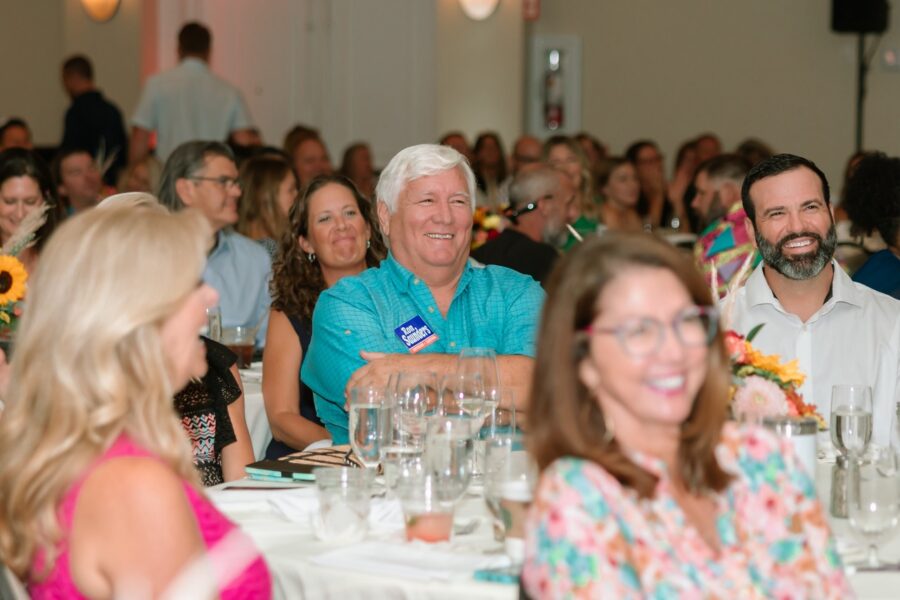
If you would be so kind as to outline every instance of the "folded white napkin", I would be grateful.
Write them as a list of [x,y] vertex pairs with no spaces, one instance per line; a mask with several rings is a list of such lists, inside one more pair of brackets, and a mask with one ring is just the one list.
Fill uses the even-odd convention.
[[428,544],[423,542],[397,543],[382,541],[369,541],[361,544],[345,547],[322,554],[312,558],[312,562],[323,566],[342,569],[355,572],[362,572],[385,576],[393,576],[417,580],[446,580],[468,577],[476,570],[504,568],[510,566],[510,559],[506,555],[474,553],[455,550],[450,543]]
[[216,507],[225,512],[239,510],[268,511],[271,507],[269,500],[274,498],[295,496],[301,498],[306,498],[311,493],[314,500],[316,488],[310,486],[304,487],[271,487],[264,482],[258,482],[258,485],[252,485],[257,482],[249,481],[247,485],[228,485],[215,489],[207,489],[207,495]]
[[[319,507],[315,487],[293,491],[289,494],[270,495],[267,499],[269,506],[286,519],[292,522],[303,524],[310,524],[311,520],[317,516]],[[368,520],[369,532],[378,533],[400,530],[405,526],[401,507],[399,501],[393,499],[373,498],[370,504],[370,511]]]

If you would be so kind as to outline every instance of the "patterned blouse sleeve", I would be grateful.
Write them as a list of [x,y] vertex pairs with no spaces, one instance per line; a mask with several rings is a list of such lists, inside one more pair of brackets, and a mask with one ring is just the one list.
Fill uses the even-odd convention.
[[793,562],[790,568],[808,584],[808,596],[820,598],[845,598],[854,597],[836,549],[836,544],[822,504],[817,497],[813,479],[802,467],[791,443],[787,439],[777,438],[778,450],[784,458],[787,480],[782,491],[790,495],[789,506],[793,507],[795,513],[788,517],[789,522],[797,524],[803,530],[799,538],[807,541],[809,562],[798,560]]
[[530,597],[538,598],[640,598],[640,583],[629,552],[629,532],[610,511],[609,504],[603,493],[604,480],[609,477],[593,464],[573,459],[561,459],[545,470],[529,514],[526,539],[526,558],[522,575],[523,584]]

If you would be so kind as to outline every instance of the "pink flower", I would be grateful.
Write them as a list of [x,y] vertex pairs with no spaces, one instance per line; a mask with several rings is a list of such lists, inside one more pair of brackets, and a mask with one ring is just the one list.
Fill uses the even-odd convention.
[[744,337],[732,330],[728,330],[725,334],[724,339],[726,348],[731,360],[735,363],[746,363],[745,342]]
[[748,376],[743,382],[734,395],[733,408],[736,415],[746,417],[754,420],[769,416],[777,416],[786,415],[789,410],[784,392],[777,384],[758,376]]

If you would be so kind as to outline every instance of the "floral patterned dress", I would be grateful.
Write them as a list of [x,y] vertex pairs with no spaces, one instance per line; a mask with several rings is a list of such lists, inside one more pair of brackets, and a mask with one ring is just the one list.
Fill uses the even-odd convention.
[[853,596],[835,548],[834,540],[810,479],[798,465],[791,446],[763,429],[726,424],[717,454],[720,466],[736,476],[727,488],[715,496],[719,553],[714,553],[686,517],[672,495],[672,485],[662,461],[635,454],[632,459],[659,478],[653,498],[641,500],[594,462],[568,457],[557,460],[544,471],[529,517],[523,584],[532,598],[847,598]]

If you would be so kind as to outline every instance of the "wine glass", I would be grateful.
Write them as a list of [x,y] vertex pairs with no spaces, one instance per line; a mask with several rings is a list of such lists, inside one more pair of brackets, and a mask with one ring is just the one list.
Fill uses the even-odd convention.
[[867,563],[869,567],[878,567],[880,563],[878,552],[878,544],[888,541],[893,535],[900,521],[900,479],[896,466],[896,458],[892,449],[886,448],[874,448],[871,461],[851,461],[849,475],[848,512],[850,528],[868,545]]
[[494,388],[500,386],[500,379],[497,364],[497,357],[495,352],[492,348],[476,347],[466,348],[461,350],[457,360],[457,374],[462,375],[471,375],[480,376],[482,383],[485,388]]
[[381,456],[381,449],[390,443],[392,436],[392,416],[393,402],[386,394],[383,388],[372,386],[355,387],[350,389],[349,431],[351,447],[359,460],[366,468],[375,468],[379,463]]
[[223,333],[222,328],[222,314],[219,306],[215,306],[206,308],[207,321],[206,336],[210,339],[217,342],[221,342]]
[[447,416],[455,415],[476,418],[480,417],[485,407],[485,388],[481,375],[473,373],[457,374],[444,375],[441,381],[440,392],[440,399],[438,409],[439,414]]
[[435,480],[435,487],[439,490],[442,500],[455,503],[461,498],[468,488],[472,476],[473,442],[473,428],[472,419],[464,416],[437,416],[428,423],[425,454],[425,470]]
[[438,402],[438,395],[437,376],[434,372],[426,371],[402,371],[397,374],[394,391],[396,414],[395,425],[398,439],[408,440],[413,445],[423,446],[426,432],[428,418],[436,413]]
[[830,427],[831,441],[835,448],[839,450],[842,455],[854,458],[863,455],[871,439],[872,429],[872,398],[871,389],[868,385],[856,384],[834,385],[832,389]]

